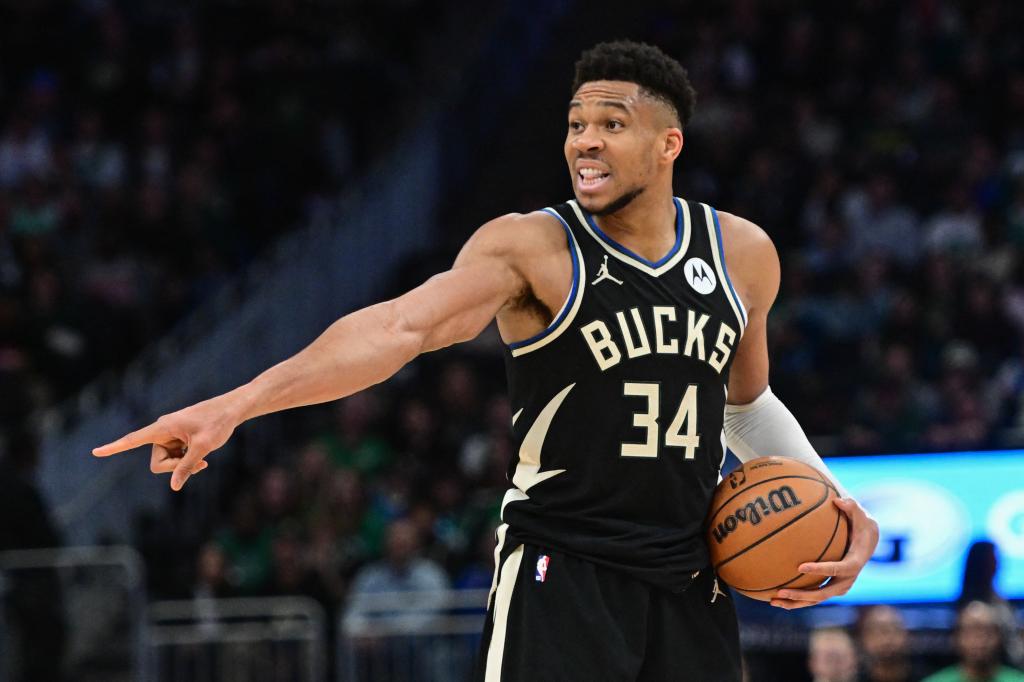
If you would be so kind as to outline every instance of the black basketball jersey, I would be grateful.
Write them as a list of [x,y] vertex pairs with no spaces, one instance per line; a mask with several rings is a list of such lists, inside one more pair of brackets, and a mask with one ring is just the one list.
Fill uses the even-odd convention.
[[726,272],[717,213],[707,205],[676,199],[676,240],[671,250],[657,263],[642,258],[609,237],[574,200],[545,210],[560,220],[566,232],[573,271],[571,291],[550,326],[534,337],[506,346],[505,355],[512,410],[515,451],[508,473],[513,486],[503,499],[499,544],[512,540],[549,547],[627,572],[641,579],[674,590],[684,589],[694,572],[709,563],[702,528],[725,453],[723,425],[729,369],[747,317]]

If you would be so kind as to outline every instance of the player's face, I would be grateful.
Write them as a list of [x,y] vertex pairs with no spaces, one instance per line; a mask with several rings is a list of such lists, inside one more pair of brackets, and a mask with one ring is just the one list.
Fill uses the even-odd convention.
[[577,200],[588,211],[597,215],[609,214],[621,209],[642,193],[658,171],[659,151],[663,144],[663,133],[667,130],[664,106],[640,92],[638,84],[622,81],[595,81],[582,84],[569,104],[567,133],[564,149]]

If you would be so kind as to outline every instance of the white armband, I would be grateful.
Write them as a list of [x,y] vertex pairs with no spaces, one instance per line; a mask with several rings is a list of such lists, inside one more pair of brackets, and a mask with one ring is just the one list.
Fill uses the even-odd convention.
[[849,494],[827,467],[812,446],[795,417],[768,387],[765,391],[752,402],[742,405],[727,404],[725,408],[724,427],[726,444],[741,461],[745,462],[758,457],[772,455],[789,457],[805,463],[824,473],[832,482],[842,497],[849,498]]

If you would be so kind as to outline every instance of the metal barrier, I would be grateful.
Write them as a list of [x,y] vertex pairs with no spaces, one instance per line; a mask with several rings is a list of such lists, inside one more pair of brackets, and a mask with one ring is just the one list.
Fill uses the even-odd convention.
[[324,611],[318,603],[306,597],[201,599],[153,602],[148,609],[148,670],[150,679],[157,680],[199,682],[317,682],[326,678]]
[[142,563],[138,554],[132,548],[114,546],[24,550],[0,552],[0,679],[18,682],[22,679],[70,679],[88,681],[138,680],[143,678],[142,654],[143,650],[145,599]]
[[441,592],[389,592],[353,596],[345,613],[339,617],[337,649],[338,655],[337,682],[455,682],[469,680],[477,654],[487,606],[488,590],[454,590]]

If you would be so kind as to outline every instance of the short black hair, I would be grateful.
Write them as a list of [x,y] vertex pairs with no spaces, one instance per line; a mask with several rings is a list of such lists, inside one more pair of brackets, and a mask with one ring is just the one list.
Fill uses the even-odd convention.
[[676,60],[657,47],[649,44],[626,40],[600,43],[582,53],[575,65],[575,75],[572,87],[573,94],[586,82],[601,80],[615,80],[635,83],[647,94],[663,101],[674,109],[683,126],[687,125],[693,114],[697,94],[689,80],[687,70]]

